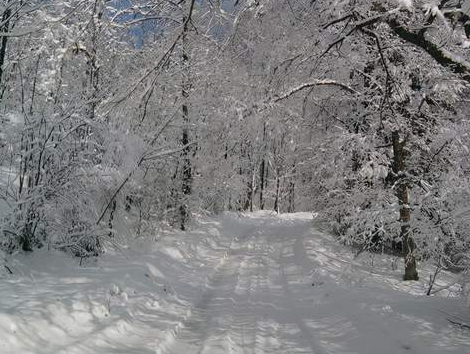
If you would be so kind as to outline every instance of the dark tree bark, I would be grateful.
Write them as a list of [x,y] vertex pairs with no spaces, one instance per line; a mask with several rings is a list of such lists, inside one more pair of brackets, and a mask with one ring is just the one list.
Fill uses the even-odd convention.
[[189,26],[195,2],[195,0],[191,0],[187,17],[183,18],[182,47],[182,67],[183,71],[182,86],[182,96],[183,100],[182,109],[182,113],[183,127],[181,143],[183,147],[182,154],[182,187],[183,199],[180,205],[180,226],[181,230],[185,230],[189,215],[188,203],[188,198],[192,191],[192,167],[190,158],[191,154],[189,143],[190,142],[189,133],[189,122],[190,124],[188,105],[189,94],[191,87],[189,69],[189,59],[188,40]]
[[278,213],[279,215],[280,209],[280,183],[279,170],[277,170],[276,183],[276,189],[274,205],[274,211]]
[[115,212],[117,207],[117,202],[115,198],[114,198],[112,202],[112,204],[110,208],[110,213],[108,221],[108,226],[109,230],[110,230],[108,235],[109,237],[113,237],[114,235],[113,230],[112,232]]
[[260,210],[264,210],[265,203],[264,202],[264,195],[265,175],[265,160],[263,156],[260,167],[260,191],[259,200]]
[[452,53],[448,51],[440,45],[432,42],[426,38],[424,32],[415,32],[408,29],[394,18],[390,18],[387,22],[390,27],[394,32],[397,35],[402,39],[412,44],[421,48],[425,51],[438,63],[444,67],[449,68],[453,73],[461,74],[466,81],[470,81],[470,64],[464,60],[460,60]]
[[263,151],[263,155],[262,160],[260,166],[260,197],[259,204],[260,210],[264,210],[265,205],[264,198],[265,176],[266,164],[266,160],[264,154],[265,154],[266,146],[266,123],[264,123],[263,126],[263,144],[264,142]]
[[418,273],[416,267],[416,261],[414,253],[415,244],[411,232],[410,224],[411,214],[408,187],[404,179],[404,173],[406,169],[405,163],[406,159],[405,147],[406,141],[400,141],[400,135],[398,131],[392,132],[392,140],[394,157],[394,170],[397,180],[397,190],[396,194],[399,202],[400,212],[401,233],[400,234],[402,242],[402,249],[405,260],[405,269],[404,280],[418,280]]
[[248,182],[248,188],[247,199],[246,201],[244,210],[248,210],[251,212],[253,212],[253,199],[255,191],[254,190],[254,183],[256,170],[254,169],[253,169],[250,180]]
[[[1,38],[0,47],[0,87],[3,83],[3,77],[5,60],[6,54],[6,50],[9,36],[4,36]],[[4,12],[2,16],[1,22],[4,24],[0,28],[0,32],[3,33],[8,33],[10,28],[10,26],[11,8],[7,7],[7,8]],[[7,6],[8,6],[9,1],[8,3],[7,1]]]
[[294,160],[292,171],[293,176],[290,179],[289,185],[288,188],[288,210],[287,208],[288,213],[292,213],[295,212],[295,182],[296,166],[295,162]]

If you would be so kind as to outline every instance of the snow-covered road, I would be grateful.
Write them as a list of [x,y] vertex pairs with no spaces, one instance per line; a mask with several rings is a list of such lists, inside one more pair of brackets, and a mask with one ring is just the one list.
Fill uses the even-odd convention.
[[311,353],[316,354],[397,354],[404,353],[443,354],[448,353],[463,354],[470,353],[470,331],[452,325],[447,319],[469,322],[469,312],[457,298],[425,297],[426,280],[432,268],[421,267],[422,282],[401,282],[401,260],[396,270],[394,257],[364,254],[355,259],[351,250],[336,243],[333,237],[321,232],[308,213],[277,216],[267,212],[238,215],[230,212],[216,219],[200,219],[189,233],[168,232],[157,241],[124,237],[129,242],[116,252],[110,252],[98,260],[79,266],[77,261],[57,252],[37,251],[32,254],[12,258],[8,263],[14,274],[4,275],[0,286],[0,354],[152,354],[277,354]]
[[315,244],[305,242],[313,237],[311,220],[303,218],[279,218],[264,216],[241,219],[237,228],[239,233],[234,239],[225,259],[210,279],[208,289],[194,307],[191,315],[168,350],[167,354],[206,354],[239,353],[249,354],[276,353],[358,353],[362,354],[433,353],[470,353],[469,340],[470,333],[464,334],[455,331],[445,320],[435,323],[437,318],[442,318],[442,308],[448,306],[442,299],[417,298],[392,289],[370,284],[339,258],[327,244],[333,241],[317,232]]
[[[192,314],[177,337],[176,342],[169,348],[168,353],[248,353],[325,353],[322,345],[315,337],[300,313],[304,312],[303,307],[313,305],[308,299],[296,296],[290,288],[288,278],[294,275],[290,269],[295,238],[286,242],[284,235],[293,227],[284,221],[282,226],[277,222],[267,219],[262,222],[255,220],[252,225],[240,225],[242,233],[235,238],[227,255],[220,267],[210,279],[208,290],[203,294],[202,299],[195,304]],[[302,235],[310,228],[308,223],[296,224],[296,231]]]

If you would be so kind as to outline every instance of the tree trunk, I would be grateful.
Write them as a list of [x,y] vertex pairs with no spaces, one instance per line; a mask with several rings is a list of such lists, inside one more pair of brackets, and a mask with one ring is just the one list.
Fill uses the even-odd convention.
[[110,212],[108,222],[109,233],[108,236],[110,237],[114,237],[113,226],[114,217],[117,206],[117,202],[115,198],[114,198],[111,205],[110,210]]
[[263,196],[265,180],[265,160],[263,156],[263,158],[260,167],[260,197],[259,195],[260,201],[259,199],[260,210],[264,210],[264,196]]
[[259,204],[260,210],[264,210],[265,203],[263,193],[264,193],[265,181],[266,160],[265,158],[266,148],[266,123],[264,123],[263,126],[263,144],[264,142],[263,151],[263,155],[260,167],[260,200]]
[[288,190],[288,213],[293,213],[295,210],[295,181],[294,177],[296,173],[295,162],[293,164],[292,172],[293,176],[290,179]]
[[253,170],[252,173],[252,175],[248,182],[247,191],[247,198],[245,202],[244,211],[249,210],[251,213],[253,210],[253,202],[254,188],[255,182],[254,184],[255,177],[254,179],[255,174],[255,170]]
[[182,111],[183,127],[181,143],[184,148],[182,151],[182,187],[183,199],[180,205],[180,226],[181,230],[185,230],[187,221],[189,217],[189,212],[187,202],[187,197],[191,194],[192,180],[192,169],[190,157],[189,136],[189,118],[188,103],[190,87],[189,70],[189,56],[187,39],[188,29],[189,31],[187,18],[183,18],[184,25],[182,39],[182,70],[183,74],[182,83],[182,99],[183,97]]
[[400,135],[398,131],[394,131],[392,134],[392,138],[394,158],[394,170],[397,180],[397,197],[399,202],[400,212],[401,233],[400,234],[402,242],[402,249],[405,260],[405,269],[404,280],[418,280],[418,275],[416,267],[416,260],[414,254],[415,245],[411,233],[410,223],[411,213],[409,202],[409,197],[408,188],[404,180],[405,164],[405,141],[400,141]]
[[[7,44],[9,36],[4,36],[1,38],[0,45],[0,86],[2,85],[3,81],[3,77],[5,61]],[[9,31],[10,24],[11,8],[7,8],[4,12],[1,21],[4,25],[0,27],[0,31],[3,33],[8,33]],[[8,3],[7,1],[7,5],[8,7]]]
[[280,182],[279,171],[277,171],[276,182],[276,191],[274,205],[274,211],[278,213],[279,215],[280,211]]
[[243,208],[244,211],[251,210],[249,211],[253,211],[253,201],[252,203],[253,197],[253,180],[251,177],[248,181],[247,192],[245,203],[245,205]]

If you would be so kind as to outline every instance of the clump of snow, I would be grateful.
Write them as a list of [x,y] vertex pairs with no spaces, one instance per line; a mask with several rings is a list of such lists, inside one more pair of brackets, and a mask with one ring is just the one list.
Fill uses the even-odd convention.
[[397,0],[399,5],[404,8],[405,8],[410,11],[412,11],[414,7],[414,1],[412,0]]

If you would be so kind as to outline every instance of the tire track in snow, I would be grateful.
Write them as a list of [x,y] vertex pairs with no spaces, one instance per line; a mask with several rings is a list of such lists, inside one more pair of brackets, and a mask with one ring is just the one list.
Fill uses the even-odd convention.
[[254,352],[248,350],[255,343],[256,335],[255,331],[256,325],[256,317],[255,315],[249,306],[251,295],[253,293],[254,289],[253,277],[245,275],[250,271],[250,264],[249,257],[245,257],[241,263],[241,267],[240,278],[236,288],[242,289],[240,282],[241,279],[245,285],[243,294],[244,296],[244,300],[238,303],[236,308],[234,305],[234,311],[236,311],[236,316],[235,316],[238,327],[239,325],[240,337],[239,348],[241,348],[243,354],[251,354]]
[[[258,341],[259,345],[255,348],[255,354],[264,354],[277,352],[280,350],[280,346],[275,334],[276,330],[275,325],[269,322],[269,316],[263,312],[258,317],[256,325],[258,329]],[[258,289],[260,294],[270,294],[270,269],[269,258],[270,248],[267,237],[266,235],[260,235],[258,239],[257,258],[259,272],[258,273]]]
[[308,343],[311,349],[313,354],[327,354],[323,347],[319,341],[314,335],[298,311],[296,305],[292,302],[293,294],[290,288],[288,280],[286,275],[285,268],[285,246],[280,249],[279,256],[279,273],[281,282],[285,296],[287,305],[290,307],[293,318],[297,326],[303,335],[303,337]]
[[[238,254],[238,251],[243,250],[240,246],[250,241],[249,234],[233,238],[229,249],[224,253],[224,257],[216,268],[212,275],[208,277],[208,290],[204,292],[200,300],[193,305],[189,314],[175,333],[170,343],[163,348],[158,354],[163,353],[171,354],[182,353],[188,354],[195,353],[199,354],[212,353],[222,353],[233,352],[233,346],[223,344],[232,342],[231,327],[233,323],[233,312],[234,310],[233,301],[227,294],[234,293],[239,282],[240,267],[246,256],[246,251]],[[215,302],[221,300],[225,299],[227,303],[224,305],[232,304],[224,311],[217,311]],[[229,280],[236,277],[237,281],[233,283]],[[220,332],[221,326],[223,329],[222,333],[215,334],[213,333]],[[223,295],[218,300],[218,295]],[[218,323],[213,321],[220,321],[223,323]],[[221,314],[226,316],[216,316]],[[215,347],[218,351],[214,352]],[[221,351],[221,347],[225,348]]]
[[[274,219],[254,220],[258,224],[243,235],[235,239],[226,254],[226,258],[210,280],[210,286],[201,299],[194,307],[191,314],[166,354],[224,354],[228,353],[239,354],[281,354],[307,351],[316,354],[324,354],[325,351],[318,340],[313,337],[311,330],[300,315],[284,269],[286,260],[283,252],[287,240],[290,245],[293,240],[279,237],[279,221]],[[281,229],[290,232],[290,224]]]
[[[258,232],[256,241],[257,241],[254,248],[256,253],[256,281],[255,294],[262,293],[265,288],[263,285],[263,276],[266,272],[265,273],[266,269],[263,269],[263,261],[261,253],[261,249],[260,236]],[[265,345],[261,330],[260,323],[262,319],[260,315],[257,311],[253,311],[255,314],[255,331],[254,350],[254,354],[264,354],[264,349]]]
[[195,316],[194,312],[199,308],[204,306],[204,304],[209,302],[211,298],[212,288],[218,281],[218,275],[225,263],[229,255],[231,249],[231,245],[236,241],[236,237],[233,237],[230,243],[229,249],[225,251],[222,257],[215,267],[213,272],[207,276],[209,290],[204,291],[199,301],[189,307],[186,311],[181,321],[178,322],[170,328],[165,331],[164,340],[156,344],[155,351],[156,354],[164,354],[170,352],[171,348],[174,344],[181,331],[185,329],[190,321]]

